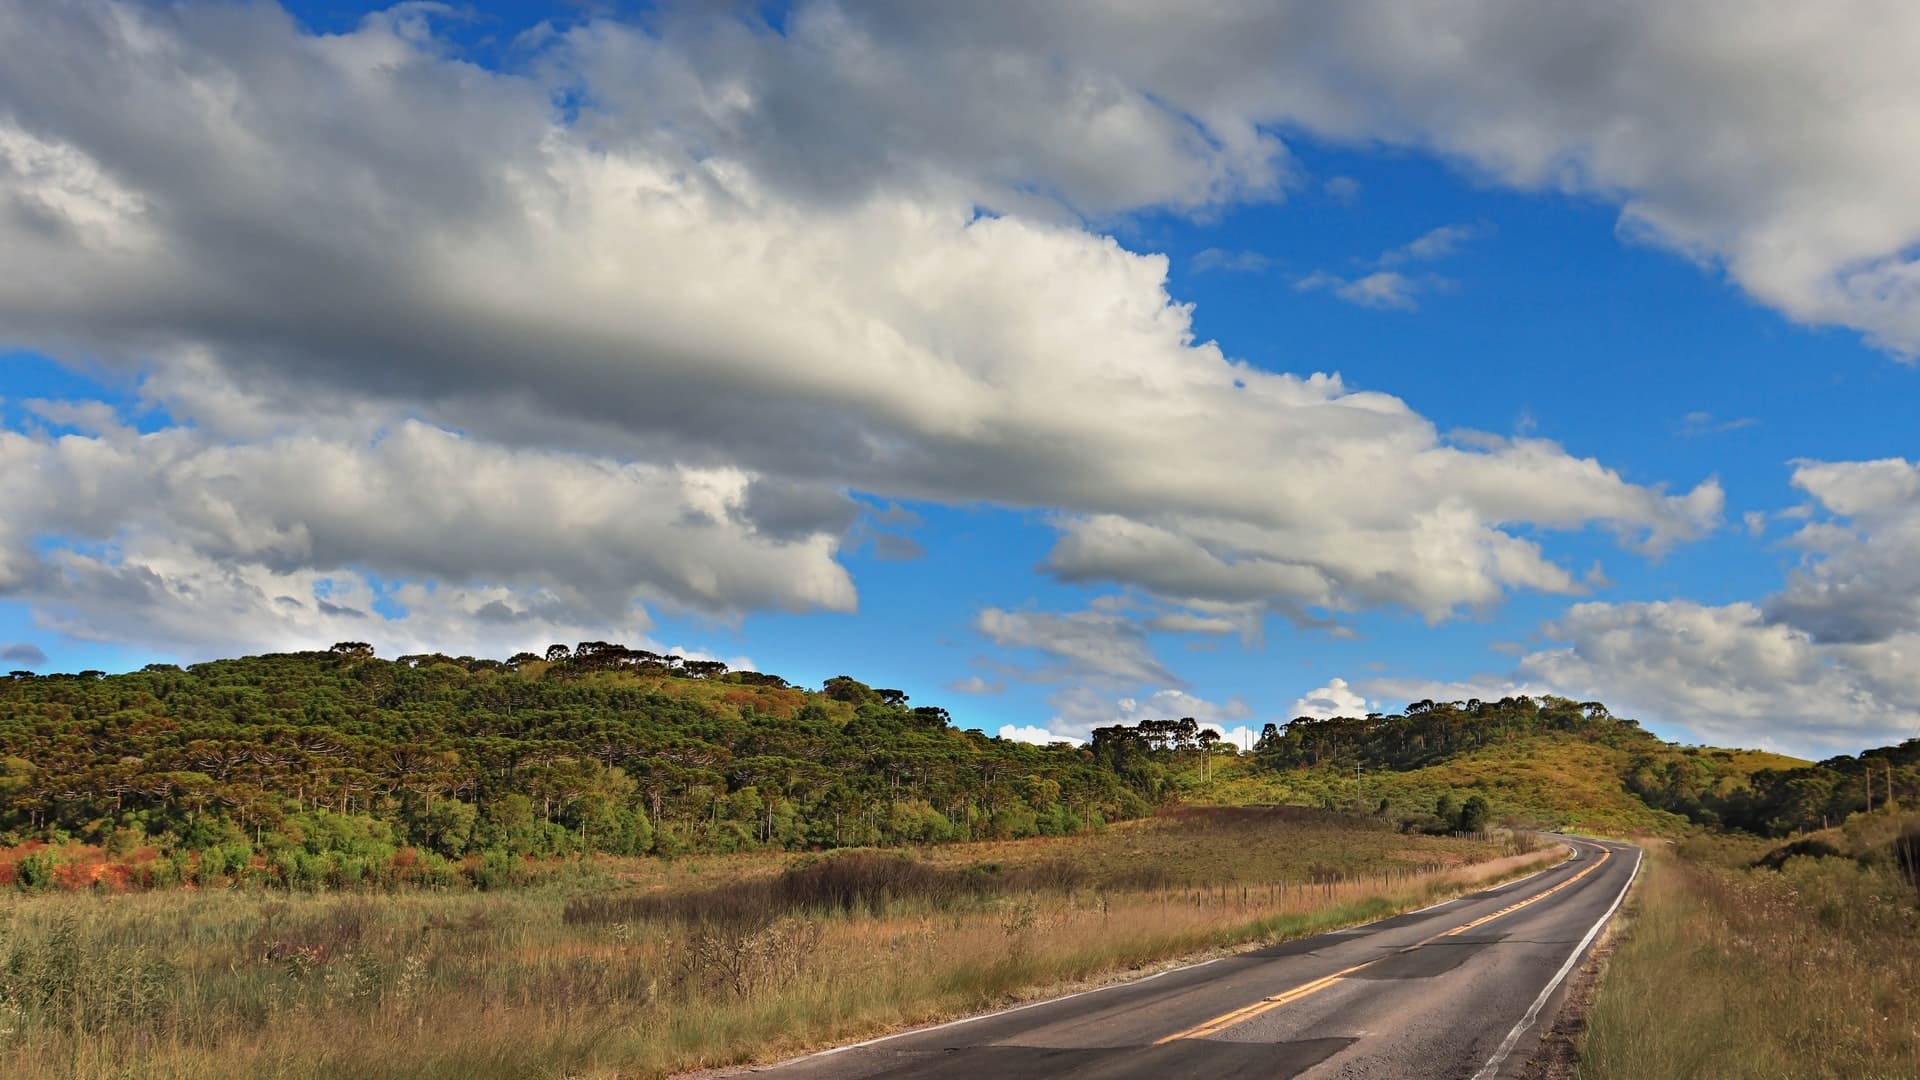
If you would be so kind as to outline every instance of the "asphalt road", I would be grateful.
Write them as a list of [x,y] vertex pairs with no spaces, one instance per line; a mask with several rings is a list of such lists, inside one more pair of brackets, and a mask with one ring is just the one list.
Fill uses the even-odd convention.
[[1570,838],[1575,857],[1544,873],[1411,914],[1082,993],[797,1059],[764,1069],[782,1080],[853,1080],[867,1077],[987,1080],[1069,1077],[1087,1080],[1259,1077],[1497,1079],[1519,1074],[1564,991],[1563,979],[1586,950],[1638,869],[1639,851],[1631,846]]

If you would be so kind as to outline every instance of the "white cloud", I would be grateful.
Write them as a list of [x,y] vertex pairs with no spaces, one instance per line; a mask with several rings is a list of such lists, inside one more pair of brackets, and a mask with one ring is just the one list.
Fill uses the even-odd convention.
[[1361,184],[1354,178],[1347,176],[1335,176],[1326,180],[1323,185],[1324,192],[1335,202],[1344,206],[1350,206],[1357,201],[1361,193]]
[[1532,653],[1519,663],[1523,675],[1575,697],[1600,698],[1622,714],[1682,726],[1703,740],[1722,745],[1758,745],[1817,757],[1908,739],[1920,732],[1920,671],[1910,659],[1920,653],[1920,633],[1905,633],[1868,645],[1821,645],[1791,626],[1768,622],[1759,607],[1744,603],[1716,606],[1674,601],[1626,604],[1579,604],[1543,630],[1547,637],[1567,642],[1564,647]]
[[1394,266],[1412,262],[1442,259],[1455,253],[1468,242],[1483,235],[1487,230],[1483,225],[1453,224],[1437,227],[1404,245],[1382,252],[1377,261],[1380,266]]
[[1349,685],[1345,679],[1336,677],[1329,680],[1327,685],[1309,691],[1293,703],[1290,717],[1304,716],[1325,719],[1340,716],[1355,717],[1364,716],[1374,709],[1368,699]]
[[[1559,644],[1522,655],[1513,673],[1453,683],[1381,678],[1361,683],[1361,692],[1385,701],[1485,699],[1548,693],[1604,701],[1623,715],[1684,729],[1695,738],[1724,745],[1757,745],[1817,758],[1920,736],[1920,576],[1911,553],[1920,549],[1920,464],[1890,459],[1859,462],[1797,462],[1791,482],[1813,499],[1803,512],[1773,515],[1804,522],[1786,544],[1803,552],[1803,564],[1790,573],[1783,589],[1759,603],[1709,605],[1688,601],[1577,604],[1541,629],[1541,636]],[[1750,533],[1764,531],[1770,516],[1755,512],[1744,517]]]
[[975,695],[987,695],[1001,693],[1005,688],[1005,682],[997,680],[988,680],[978,675],[973,675],[948,683],[946,688],[952,692]]
[[1249,632],[1248,620],[1215,615],[1198,614],[1193,612],[1175,611],[1154,616],[1148,619],[1147,624],[1152,629],[1166,632],[1214,635],[1245,634]]
[[1440,702],[1497,701],[1507,697],[1524,696],[1534,697],[1557,692],[1550,686],[1518,680],[1510,676],[1481,675],[1464,680],[1438,680],[1402,677],[1382,677],[1363,680],[1356,685],[1356,690],[1368,696],[1376,707],[1403,707],[1409,703],[1426,700]]
[[1045,746],[1056,742],[1083,743],[1086,739],[1065,735],[1056,734],[1044,728],[1032,726],[1004,725],[997,732],[998,738]]
[[1423,284],[1396,271],[1381,270],[1343,283],[1333,289],[1335,295],[1341,299],[1359,306],[1379,309],[1414,310],[1419,306],[1415,295],[1423,288]]
[[[1084,0],[1010,9],[990,4],[945,5],[907,17],[864,16],[900,52],[1054,60],[1062,71],[1134,85],[1242,149],[1249,127],[1300,129],[1341,142],[1373,141],[1425,149],[1462,163],[1479,179],[1525,189],[1587,193],[1620,205],[1619,232],[1718,266],[1755,298],[1802,322],[1847,325],[1904,352],[1920,349],[1920,204],[1920,147],[1900,135],[1920,122],[1920,72],[1911,61],[1911,44],[1920,34],[1920,7],[1853,0],[1810,6],[1790,0],[1710,0],[1682,5],[1650,0],[1543,8],[1507,0],[1469,0],[1443,4],[1369,0],[1330,6],[1303,1],[1199,7],[1170,0],[1120,6]],[[990,85],[996,69],[981,64],[981,81]]]
[[[181,427],[127,439],[70,435],[53,440],[0,431],[0,499],[10,510],[0,527],[0,590],[27,598],[47,625],[78,637],[139,642],[163,648],[193,644],[308,646],[348,637],[437,649],[469,641],[525,644],[571,633],[598,638],[597,627],[637,632],[650,624],[642,603],[720,615],[764,608],[849,610],[856,601],[830,531],[766,537],[748,517],[749,479],[736,471],[659,468],[492,445],[415,422],[403,422],[369,442],[300,435],[236,446]],[[409,611],[407,619],[380,618],[372,611],[374,577],[402,584],[389,599]],[[55,532],[69,543],[36,553],[36,529]]]
[[1711,413],[1703,411],[1688,412],[1684,418],[1679,433],[1684,437],[1696,437],[1729,432],[1753,426],[1760,422],[1754,417],[1745,417],[1729,420],[1718,419]]
[[1455,253],[1462,245],[1488,231],[1483,225],[1448,225],[1438,227],[1403,245],[1386,250],[1370,262],[1371,272],[1351,278],[1322,269],[1313,271],[1297,280],[1293,287],[1299,291],[1329,291],[1339,299],[1359,306],[1383,310],[1417,311],[1422,293],[1452,289],[1454,282],[1432,273],[1413,276],[1394,268],[1412,263],[1442,259]]
[[1211,246],[1196,253],[1189,262],[1194,273],[1216,270],[1240,273],[1257,273],[1268,269],[1272,264],[1270,257],[1259,252],[1238,250],[1227,250]]
[[[165,445],[205,445],[129,473],[104,435],[62,456],[70,496],[8,521],[18,536],[81,535],[115,545],[107,562],[76,549],[74,577],[102,582],[85,606],[44,555],[0,544],[0,587],[105,636],[145,625],[115,611],[106,582],[192,615],[208,574],[231,563],[273,574],[330,574],[349,561],[435,588],[534,590],[559,622],[588,625],[649,601],[731,613],[759,606],[849,608],[853,587],[835,560],[846,495],[1053,510],[1063,535],[1046,566],[1064,580],[1132,583],[1168,598],[1261,606],[1298,618],[1388,604],[1437,618],[1523,588],[1574,594],[1582,586],[1539,547],[1540,531],[1601,525],[1650,550],[1702,534],[1718,521],[1718,484],[1671,496],[1534,439],[1482,450],[1444,444],[1426,419],[1394,397],[1252,368],[1195,335],[1190,309],[1166,291],[1167,258],[1131,252],[1082,223],[1149,206],[1195,211],[1284,193],[1294,171],[1271,121],[1422,143],[1421,129],[1366,120],[1352,96],[1304,94],[1287,49],[1345,41],[1346,9],[1268,55],[1272,27],[1203,12],[1171,35],[1106,9],[1005,11],[802,3],[779,35],[700,11],[637,27],[598,19],[534,44],[523,68],[502,74],[461,62],[420,6],[371,17],[353,33],[308,36],[275,7],[75,3],[0,6],[0,341],[143,371],[147,396],[185,426],[159,433]],[[245,466],[234,487],[167,507],[137,492],[115,505],[132,475],[181,493],[207,469]],[[531,502],[517,511],[463,477],[408,490],[426,469],[472,466]],[[1409,46],[1392,32],[1350,56],[1393,102],[1402,72],[1371,57]],[[548,494],[512,459],[523,451],[563,482]],[[423,461],[383,450],[412,424]],[[304,503],[286,484],[338,497]],[[588,490],[584,512],[559,497]]]
[[1070,686],[1057,691],[1048,700],[1055,713],[1046,724],[1047,730],[1065,734],[1081,742],[1089,738],[1094,728],[1118,724],[1131,725],[1147,719],[1178,719],[1191,716],[1202,725],[1223,733],[1234,730],[1236,721],[1245,721],[1253,715],[1251,708],[1237,697],[1220,704],[1175,688],[1161,688],[1144,695],[1112,696],[1085,686]]
[[1069,613],[1013,612],[989,607],[978,614],[975,627],[996,644],[1006,648],[1034,650],[1048,655],[1055,663],[1030,673],[1032,677],[1050,680],[1087,679],[1124,683],[1152,682],[1171,683],[1179,680],[1154,657],[1143,627],[1122,615],[1096,610]]
[[1804,630],[1820,642],[1864,644],[1883,642],[1904,633],[1920,633],[1920,508],[1920,465],[1899,459],[1857,462],[1797,462],[1791,480],[1835,520],[1814,520],[1802,525],[1788,542],[1806,552],[1804,564],[1790,575],[1785,589],[1765,604],[1767,619]]

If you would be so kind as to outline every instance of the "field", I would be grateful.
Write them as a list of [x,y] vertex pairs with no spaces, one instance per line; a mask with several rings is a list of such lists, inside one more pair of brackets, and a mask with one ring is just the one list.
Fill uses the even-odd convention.
[[355,1077],[658,1076],[682,1069],[770,1058],[1140,970],[1176,957],[1314,932],[1431,902],[1436,896],[1549,863],[1558,850],[1531,850],[1530,837],[1451,839],[1402,836],[1375,822],[1288,809],[1180,811],[1084,837],[936,847],[911,856],[873,851],[802,857],[758,855],[678,861],[602,861],[592,874],[512,891],[307,894],[234,889],[99,895],[14,895],[0,902],[0,1073],[15,1077]]
[[1682,1076],[1716,1080],[1759,1080],[1778,1077],[1901,1078],[1920,1076],[1920,875],[1920,820],[1882,814],[1856,816],[1847,826],[1785,845],[1725,838],[1695,838],[1673,851],[1651,841],[1645,876],[1619,928],[1621,940],[1594,1001],[1581,1054],[1582,1080],[1633,1080],[1653,1076]]

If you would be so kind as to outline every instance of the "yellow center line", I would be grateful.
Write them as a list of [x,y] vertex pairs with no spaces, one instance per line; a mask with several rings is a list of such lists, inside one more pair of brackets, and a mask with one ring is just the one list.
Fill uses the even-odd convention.
[[1600,858],[1578,873],[1559,884],[1540,893],[1419,943],[1413,949],[1442,937],[1456,936],[1500,917],[1528,906],[1571,886],[1598,869],[1611,855],[1610,851],[1603,849]]
[[[1162,1045],[1176,1041],[1208,1036],[1325,989],[1346,977],[1386,958],[1382,955],[1239,1008],[1155,1041],[1153,1045]],[[1555,886],[1458,927],[1440,933],[1400,950],[1400,954],[1410,952],[1444,938],[1460,934],[1535,903],[1572,885],[1599,868],[1612,853],[1603,848],[1599,859],[1573,876]]]

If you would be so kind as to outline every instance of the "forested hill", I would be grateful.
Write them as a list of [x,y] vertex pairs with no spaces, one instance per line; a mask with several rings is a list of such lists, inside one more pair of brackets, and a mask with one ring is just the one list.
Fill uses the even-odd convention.
[[1074,748],[1029,746],[954,727],[942,708],[912,706],[905,695],[839,676],[818,692],[792,687],[779,677],[595,642],[500,660],[430,655],[381,660],[362,644],[345,642],[329,651],[270,655],[113,675],[13,676],[0,684],[0,827],[11,838],[107,840],[119,831],[123,847],[148,837],[189,848],[287,843],[312,848],[315,834],[352,833],[321,846],[416,847],[451,859],[482,850],[524,855],[722,851],[762,846],[797,848],[1062,833],[1145,812],[1163,793],[1165,772],[1149,766],[1122,777]]
[[1613,716],[1604,704],[1551,697],[1514,697],[1497,701],[1415,702],[1402,714],[1326,719],[1301,718],[1283,726],[1269,725],[1253,753],[1255,769],[1275,777],[1352,776],[1354,768],[1376,775],[1375,790],[1406,803],[1411,792],[1476,787],[1507,793],[1503,809],[1557,814],[1565,821],[1656,827],[1665,819],[1775,836],[1837,824],[1853,813],[1911,802],[1920,794],[1920,739],[1814,764],[1766,752],[1679,746],[1659,739],[1630,719]]

